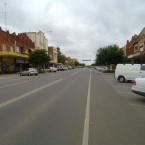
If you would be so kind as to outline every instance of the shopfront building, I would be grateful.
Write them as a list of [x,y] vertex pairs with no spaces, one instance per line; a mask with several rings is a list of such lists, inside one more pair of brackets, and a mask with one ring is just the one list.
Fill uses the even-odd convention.
[[28,55],[24,54],[20,54],[13,52],[0,52],[0,72],[3,73],[8,73],[17,72],[28,67],[29,66],[28,61]]
[[18,72],[22,69],[24,69],[29,66],[28,62],[29,54],[33,49],[34,51],[34,43],[25,33],[21,33],[17,35],[14,33],[10,34],[9,31],[3,31],[0,27],[0,72],[1,74],[5,73],[9,73]]

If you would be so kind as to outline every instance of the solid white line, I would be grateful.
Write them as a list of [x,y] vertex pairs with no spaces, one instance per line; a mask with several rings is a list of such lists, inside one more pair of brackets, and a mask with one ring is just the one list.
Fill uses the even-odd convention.
[[82,145],[88,145],[89,135],[89,120],[90,106],[90,95],[91,81],[91,71],[90,69],[89,83],[88,89],[87,102],[86,110],[85,119],[84,128],[83,137],[83,141]]
[[5,102],[0,104],[0,108],[10,104],[16,101],[26,97],[39,91],[46,88],[47,87],[57,83],[63,80],[64,79],[60,79],[58,80],[53,82],[41,87],[29,92],[17,97]]
[[143,107],[144,109],[145,106],[142,105],[130,104],[129,105],[140,107]]
[[72,76],[80,72],[79,70],[78,72],[76,72],[69,75]]
[[12,84],[0,87],[0,89],[3,88],[15,85],[25,83],[30,81],[22,81],[24,82],[16,83]]

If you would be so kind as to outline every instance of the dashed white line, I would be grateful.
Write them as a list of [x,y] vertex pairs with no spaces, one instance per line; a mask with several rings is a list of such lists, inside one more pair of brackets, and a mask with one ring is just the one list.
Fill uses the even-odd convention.
[[10,104],[17,101],[18,100],[19,100],[26,97],[39,91],[46,88],[47,87],[48,87],[59,82],[63,80],[64,79],[60,79],[58,80],[53,82],[41,87],[29,92],[17,97],[12,99],[0,104],[0,108]]
[[86,109],[85,120],[84,126],[83,139],[82,145],[88,145],[89,135],[89,121],[90,107],[90,95],[91,81],[91,69],[90,71],[89,84],[88,88],[87,103]]
[[141,105],[133,104],[129,104],[129,105],[139,107],[141,107],[145,108],[145,106]]
[[0,77],[0,79],[7,79],[17,77],[17,76],[12,77],[12,76],[8,77]]
[[11,84],[9,85],[1,86],[0,89],[3,88],[16,85],[28,82],[30,81],[23,81],[23,82]]
[[76,72],[69,75],[72,76],[80,72],[81,71],[78,71]]

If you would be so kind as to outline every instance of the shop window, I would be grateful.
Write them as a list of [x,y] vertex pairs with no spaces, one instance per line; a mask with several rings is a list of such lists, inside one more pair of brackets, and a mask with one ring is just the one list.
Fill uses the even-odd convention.
[[145,71],[145,65],[141,65],[141,70]]
[[19,54],[20,51],[18,46],[16,49],[16,53],[17,51]]
[[142,45],[139,46],[140,51],[143,51],[144,47],[143,43]]
[[135,45],[134,48],[134,52],[138,51],[139,50],[138,45]]
[[11,53],[12,52],[14,52],[14,49],[12,45],[10,48]]
[[2,44],[2,49],[3,53],[5,51],[7,51],[6,48],[6,44]]

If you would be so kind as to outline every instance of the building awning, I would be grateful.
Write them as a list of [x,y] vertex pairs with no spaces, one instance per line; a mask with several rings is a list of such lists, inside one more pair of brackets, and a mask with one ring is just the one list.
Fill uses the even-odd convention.
[[0,56],[10,57],[17,58],[23,58],[28,59],[30,57],[28,55],[24,54],[22,54],[14,52],[4,51],[6,52],[0,52]]
[[140,52],[130,55],[128,55],[128,58],[132,58],[136,57],[140,55]]
[[34,49],[30,48],[31,51],[34,51]]

